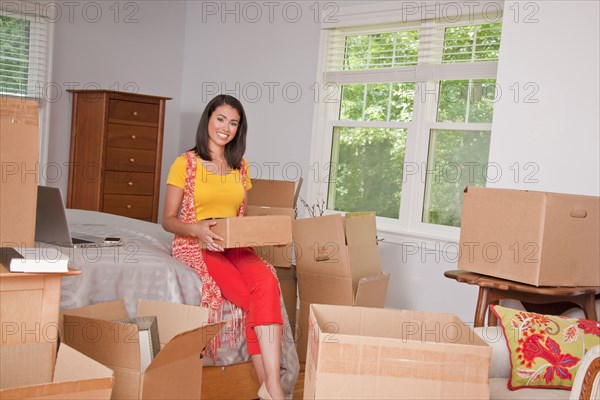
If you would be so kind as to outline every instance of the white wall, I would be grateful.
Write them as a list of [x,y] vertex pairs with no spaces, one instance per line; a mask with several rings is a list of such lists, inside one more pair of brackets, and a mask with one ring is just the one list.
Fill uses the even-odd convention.
[[[593,195],[600,195],[600,173],[599,76],[600,66],[599,3],[588,1],[560,1],[520,2],[505,2],[497,83],[502,93],[495,105],[490,153],[490,161],[499,165],[500,174],[489,186]],[[383,268],[392,274],[385,306],[454,313],[467,322],[473,322],[477,293],[476,288],[442,277],[445,270],[456,269],[456,255],[418,248],[419,242],[404,245],[380,244]],[[514,97],[518,87],[520,96]]]
[[417,241],[402,245],[380,242],[380,252],[383,271],[390,272],[390,281],[386,301],[386,307],[425,311],[431,311],[455,314],[465,322],[470,323],[474,321],[475,306],[477,298],[477,291],[475,287],[460,283],[444,277],[443,272],[456,269],[456,254],[426,248]]
[[[57,22],[56,27],[53,82],[97,82],[103,87],[131,81],[138,83],[140,92],[174,97],[167,107],[163,161],[163,182],[170,164],[178,153],[192,147],[196,128],[203,107],[212,96],[216,85],[219,91],[231,92],[242,100],[248,113],[249,128],[247,159],[260,167],[251,172],[266,177],[271,170],[274,178],[293,178],[298,166],[305,178],[309,177],[310,134],[312,127],[320,24],[314,20],[314,2],[294,2],[302,5],[302,17],[296,22],[293,8],[282,11],[283,3],[278,3],[272,15],[265,7],[259,20],[254,9],[242,10],[242,2],[229,2],[231,13],[226,13],[222,2],[153,2],[139,2],[138,24],[116,24],[107,19],[94,24],[82,20]],[[523,2],[506,2],[498,81],[503,94],[495,108],[490,160],[500,164],[503,175],[493,186],[512,187],[599,195],[598,53],[598,2],[549,1],[536,3],[538,23],[526,24],[522,19],[532,11],[523,9]],[[455,313],[465,321],[472,323],[477,295],[475,288],[442,277],[444,271],[456,268],[455,255],[420,249],[417,242],[398,245],[383,242],[380,246],[383,268],[392,274],[386,306]],[[64,97],[53,105],[49,162],[68,162],[70,123],[70,105]],[[525,96],[532,90],[523,86],[530,81],[540,89],[534,96],[538,103],[525,103]],[[519,82],[521,90],[519,101],[513,101],[510,87]],[[519,161],[520,176],[515,183],[512,165]],[[533,173],[538,183],[526,183],[524,174]],[[520,19],[516,21],[511,7],[521,7]],[[66,190],[67,180],[65,175],[57,184]],[[296,87],[301,87],[302,95],[294,102]],[[268,87],[273,87],[272,99]],[[290,92],[282,91],[285,84]],[[263,90],[259,97],[256,88]]]
[[320,24],[315,21],[310,2],[290,2],[293,6],[275,2],[272,9],[259,2],[250,2],[261,7],[246,7],[243,2],[208,2],[190,1],[187,7],[186,35],[183,69],[183,89],[181,97],[181,151],[193,147],[197,125],[204,107],[211,98],[220,93],[230,94],[241,100],[246,110],[249,126],[246,157],[253,167],[250,172],[253,177],[298,179],[299,174],[307,174],[314,101],[318,41]]
[[595,1],[553,1],[531,2],[537,6],[525,9],[524,2],[505,2],[505,8],[497,83],[503,94],[495,105],[490,156],[490,161],[500,164],[502,175],[491,186],[593,195],[600,195],[600,184],[599,63],[600,34],[599,29],[600,3]]
[[[146,2],[57,2],[58,12],[54,18],[54,48],[51,84],[52,91],[47,96],[51,102],[48,159],[49,185],[59,187],[66,194],[68,182],[68,170],[71,117],[71,101],[66,89],[104,89],[130,91],[146,94],[171,97],[166,106],[163,158],[172,159],[178,153],[180,122],[179,116],[185,16],[185,2],[175,1],[154,1]],[[57,165],[62,167],[60,175],[54,174]],[[164,182],[167,172],[163,169],[162,173]]]

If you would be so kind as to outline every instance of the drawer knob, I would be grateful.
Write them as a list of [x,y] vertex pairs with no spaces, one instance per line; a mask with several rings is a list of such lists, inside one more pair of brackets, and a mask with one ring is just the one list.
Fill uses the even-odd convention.
[[133,111],[132,114],[134,116],[138,116],[138,112],[137,111]]
[[136,139],[136,135],[131,135],[131,139],[135,140]]
[[133,186],[134,183],[131,181],[129,181],[128,184],[129,186]]
[[130,158],[129,161],[130,162],[132,163],[136,161],[135,160],[134,158]]
[[131,204],[127,204],[126,207],[127,209],[131,209],[132,207],[132,205]]

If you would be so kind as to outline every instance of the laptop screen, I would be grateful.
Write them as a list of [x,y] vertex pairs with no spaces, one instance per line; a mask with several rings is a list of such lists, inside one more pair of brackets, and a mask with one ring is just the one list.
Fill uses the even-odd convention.
[[73,245],[71,238],[64,205],[60,189],[39,185],[38,189],[36,215],[36,219],[35,240],[41,242],[59,245],[59,246],[72,247]]

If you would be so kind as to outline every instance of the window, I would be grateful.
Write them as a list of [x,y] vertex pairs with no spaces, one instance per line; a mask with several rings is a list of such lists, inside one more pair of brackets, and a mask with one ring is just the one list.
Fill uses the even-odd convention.
[[[42,16],[37,14],[22,14],[13,10],[1,10],[0,17],[0,94],[40,98],[46,81],[47,60],[46,51],[48,44],[48,24]],[[11,3],[12,6],[19,3]]]
[[[12,2],[0,2],[0,96],[17,96],[37,99],[39,107],[39,165],[46,165],[47,161],[49,130],[49,102],[45,101],[44,96],[49,86],[47,80],[50,63],[49,59],[52,30],[45,13],[52,8],[49,3],[22,2],[18,1]],[[47,183],[43,168],[39,168],[38,181],[42,184]]]
[[451,20],[433,19],[324,30],[323,87],[334,95],[320,103],[312,162],[324,166],[326,178],[314,182],[309,196],[326,199],[327,210],[344,212],[375,210],[379,218],[378,226],[390,231],[457,238],[464,187],[468,185],[485,186],[494,102],[496,98],[496,72],[500,46],[501,20],[499,14],[492,20],[481,15],[464,15]]

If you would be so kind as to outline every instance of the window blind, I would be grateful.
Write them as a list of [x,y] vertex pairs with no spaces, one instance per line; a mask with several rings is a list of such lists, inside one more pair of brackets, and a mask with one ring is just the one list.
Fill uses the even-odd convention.
[[340,84],[389,82],[394,81],[435,81],[451,79],[482,79],[495,76],[500,43],[501,22],[487,23],[483,21],[458,24],[442,24],[430,19],[420,22],[412,23],[392,24],[375,28],[366,27],[333,29],[329,31],[327,60],[324,75],[325,82],[334,82]]
[[3,10],[0,14],[0,93],[27,97],[40,98],[46,84],[48,33],[48,22],[40,15],[9,13]]

